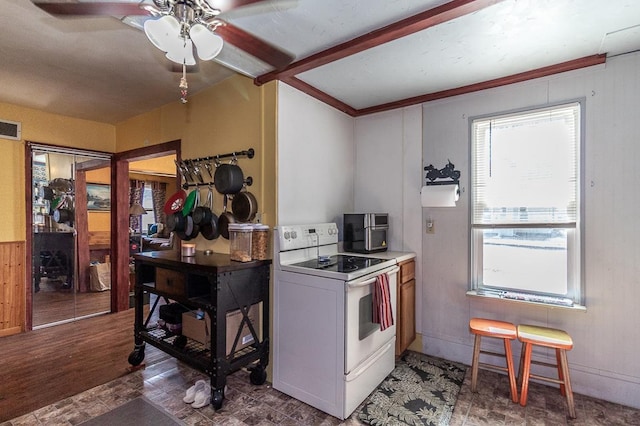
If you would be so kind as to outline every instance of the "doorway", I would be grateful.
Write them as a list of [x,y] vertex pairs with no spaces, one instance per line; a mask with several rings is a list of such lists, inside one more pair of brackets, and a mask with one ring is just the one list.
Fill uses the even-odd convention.
[[110,279],[109,274],[111,221],[110,154],[99,153],[30,143],[28,152],[31,163],[31,200],[30,204],[32,221],[31,231],[31,259],[32,269],[31,302],[32,328],[37,329],[110,312]]

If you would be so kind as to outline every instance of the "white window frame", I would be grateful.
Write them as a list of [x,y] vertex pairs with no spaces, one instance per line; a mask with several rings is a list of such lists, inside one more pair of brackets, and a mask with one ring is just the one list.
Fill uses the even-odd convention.
[[[564,297],[571,299],[576,306],[584,307],[584,286],[583,282],[584,256],[583,238],[584,232],[583,218],[584,214],[583,192],[584,168],[584,144],[585,98],[581,99],[505,112],[473,117],[469,117],[470,162],[471,166],[470,223],[470,289],[472,294],[494,297],[505,290],[502,286],[498,288],[483,284],[483,232],[487,229],[530,228],[536,229],[547,228],[560,228],[565,229],[567,238],[567,292],[565,296],[531,289],[523,290],[515,286],[517,292],[529,294],[533,296]],[[538,111],[559,109],[572,105],[576,105],[579,112],[579,117],[575,126],[577,145],[575,151],[576,159],[576,204],[575,219],[566,223],[521,223],[506,221],[491,223],[478,223],[482,221],[474,218],[475,187],[476,183],[473,174],[475,170],[475,155],[476,151],[474,129],[475,122],[529,114]]]

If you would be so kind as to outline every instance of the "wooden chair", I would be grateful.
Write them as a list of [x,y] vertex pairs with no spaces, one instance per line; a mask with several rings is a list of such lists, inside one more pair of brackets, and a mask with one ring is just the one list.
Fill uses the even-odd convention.
[[[519,373],[519,380],[521,383],[520,406],[526,406],[527,399],[529,379],[533,378],[544,381],[559,384],[561,394],[566,397],[570,418],[576,418],[576,415],[569,373],[566,351],[571,350],[573,346],[572,338],[564,331],[556,329],[530,325],[519,325],[517,328],[518,339],[523,343],[522,348]],[[556,355],[556,364],[532,360],[531,355],[533,345],[546,347],[555,349]],[[531,364],[543,365],[549,367],[557,368],[558,375],[558,379],[532,374],[530,371]]]
[[[472,392],[477,392],[477,384],[478,368],[481,367],[487,369],[507,372],[509,378],[512,401],[518,403],[518,397],[515,374],[512,355],[511,340],[515,340],[517,336],[516,326],[512,323],[480,318],[472,318],[469,323],[470,331],[475,337],[472,365],[472,381],[471,388]],[[481,348],[481,337],[488,337],[502,339],[504,344],[504,353],[499,353],[483,350]],[[479,358],[480,354],[484,354],[502,357],[506,359],[506,367],[480,362]]]

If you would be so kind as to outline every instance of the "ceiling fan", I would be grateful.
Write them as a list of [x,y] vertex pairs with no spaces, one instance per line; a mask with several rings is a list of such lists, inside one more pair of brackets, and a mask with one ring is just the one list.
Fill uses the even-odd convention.
[[213,60],[222,49],[224,43],[228,43],[262,61],[277,70],[283,69],[293,61],[294,57],[263,40],[231,24],[224,19],[224,13],[237,8],[263,2],[263,0],[144,0],[139,3],[115,2],[84,2],[78,3],[32,1],[35,5],[50,14],[56,16],[88,16],[105,15],[117,17],[146,16],[151,17],[144,22],[144,31],[153,45],[165,52],[168,59],[182,65],[183,75],[180,84],[182,103],[186,102],[186,67],[196,65],[194,54],[194,46],[200,60]]

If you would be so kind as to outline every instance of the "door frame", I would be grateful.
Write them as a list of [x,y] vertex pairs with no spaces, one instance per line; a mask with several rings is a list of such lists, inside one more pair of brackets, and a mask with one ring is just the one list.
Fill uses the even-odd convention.
[[[174,154],[177,160],[181,161],[181,140],[177,140],[112,154],[111,159],[111,248],[111,313],[129,309],[129,247],[128,232],[117,232],[118,229],[129,229],[129,162]],[[33,144],[58,148],[100,153],[104,152],[80,148],[72,148],[59,145],[30,141],[25,142],[25,220],[26,224],[25,253],[25,296],[24,331],[31,331],[33,327],[33,296],[32,292],[33,276],[33,232],[33,205],[33,188],[32,149]],[[181,183],[176,172],[178,188]],[[86,234],[78,238],[89,238]],[[80,280],[80,274],[76,278]]]
[[[112,282],[111,299],[111,312],[117,312],[129,309],[129,261],[130,257],[129,246],[129,162],[148,159],[175,154],[177,162],[181,160],[181,139],[116,153],[112,158],[111,179],[112,184],[111,189],[112,206],[111,215],[111,278]],[[176,174],[177,186],[180,187],[181,182],[176,167]],[[128,232],[117,232],[125,228]]]

